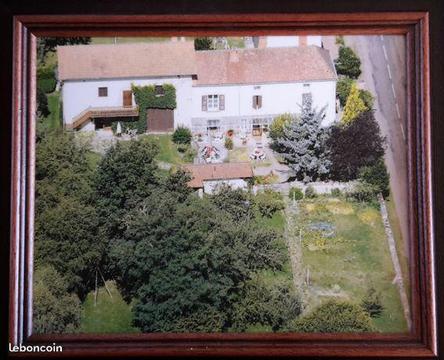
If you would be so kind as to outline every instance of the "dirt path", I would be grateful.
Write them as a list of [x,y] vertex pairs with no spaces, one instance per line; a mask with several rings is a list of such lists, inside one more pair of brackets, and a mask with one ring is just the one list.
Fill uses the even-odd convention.
[[302,261],[302,245],[300,241],[299,233],[299,229],[296,223],[296,216],[299,210],[297,202],[293,204],[291,200],[286,201],[285,215],[287,223],[285,232],[285,236],[289,252],[291,266],[292,270],[293,278],[293,282],[296,290],[302,295],[304,288],[304,273]]
[[403,277],[396,249],[395,241],[393,235],[389,221],[386,207],[385,202],[382,195],[378,195],[378,198],[380,205],[381,214],[385,230],[391,256],[396,275],[393,282],[396,283],[399,291],[401,302],[403,306],[405,319],[408,325],[409,331],[411,328],[411,319],[410,306],[405,288],[404,283]]

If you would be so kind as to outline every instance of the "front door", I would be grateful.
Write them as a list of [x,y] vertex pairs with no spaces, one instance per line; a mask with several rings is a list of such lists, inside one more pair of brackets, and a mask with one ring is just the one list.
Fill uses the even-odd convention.
[[132,105],[132,91],[130,90],[125,90],[127,91],[123,91],[123,106],[126,107],[131,107]]

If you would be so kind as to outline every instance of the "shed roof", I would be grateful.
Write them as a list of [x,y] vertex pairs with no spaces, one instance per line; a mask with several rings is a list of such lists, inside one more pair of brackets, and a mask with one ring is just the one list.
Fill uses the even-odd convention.
[[193,75],[197,73],[196,66],[194,45],[192,41],[183,41],[177,42],[163,41],[165,42],[120,44],[61,46],[57,47],[59,79],[64,80],[98,79],[109,78],[144,77],[156,77],[186,75]]
[[198,71],[197,85],[242,84],[248,84],[282,82],[298,82],[318,80],[334,80],[338,77],[328,51],[316,46],[302,46],[298,47],[267,48],[234,50],[213,50],[196,52],[197,67]]
[[196,164],[184,165],[183,168],[191,173],[192,179],[188,183],[189,186],[193,188],[199,188],[203,187],[203,181],[216,180],[243,179],[253,177],[253,171],[250,163],[246,162],[239,162],[237,163],[229,163],[207,164]]

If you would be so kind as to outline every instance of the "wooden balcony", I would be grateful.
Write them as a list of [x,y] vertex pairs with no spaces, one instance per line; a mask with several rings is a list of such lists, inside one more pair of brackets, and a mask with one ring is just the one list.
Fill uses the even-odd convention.
[[138,107],[89,107],[73,118],[73,123],[65,125],[66,129],[77,129],[82,126],[86,122],[95,118],[109,118],[132,117],[138,117],[139,113]]

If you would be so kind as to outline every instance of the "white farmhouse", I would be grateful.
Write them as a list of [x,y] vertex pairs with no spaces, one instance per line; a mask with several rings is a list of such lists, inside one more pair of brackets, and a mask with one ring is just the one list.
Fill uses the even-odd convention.
[[277,115],[284,113],[299,114],[303,97],[311,97],[315,108],[325,108],[324,126],[336,120],[336,72],[328,51],[317,46],[279,47],[237,50],[223,50],[195,51],[191,41],[175,41],[170,42],[127,44],[67,46],[58,47],[59,78],[63,96],[63,121],[67,129],[92,130],[108,126],[115,120],[132,120],[138,117],[139,111],[130,86],[154,85],[158,96],[163,96],[162,88],[163,84],[172,84],[176,90],[176,106],[175,110],[161,109],[148,109],[147,114],[147,132],[168,132],[180,125],[188,127],[195,133],[232,130],[260,135]]

